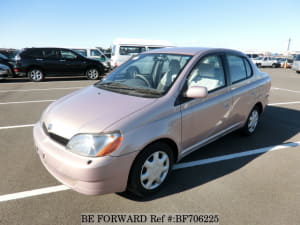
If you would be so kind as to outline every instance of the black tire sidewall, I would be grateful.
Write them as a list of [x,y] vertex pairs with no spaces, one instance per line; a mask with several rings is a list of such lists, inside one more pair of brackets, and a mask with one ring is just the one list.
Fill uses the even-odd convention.
[[[99,69],[95,67],[91,67],[91,68],[86,69],[85,76],[86,74],[87,79],[92,80],[96,80],[100,78],[101,77],[100,74],[101,74]],[[90,70],[94,70],[95,69],[98,73],[98,74],[97,78],[90,78],[88,74],[88,73]]]
[[[157,142],[145,148],[137,157],[132,165],[130,173],[127,187],[127,191],[137,196],[142,197],[150,196],[160,190],[163,185],[165,184],[168,179],[173,166],[174,158],[173,153],[171,148],[168,144],[160,142]],[[141,183],[140,178],[142,167],[150,155],[158,151],[162,151],[166,153],[169,157],[169,165],[170,165],[168,173],[164,181],[156,188],[152,190],[149,190],[145,189]]]

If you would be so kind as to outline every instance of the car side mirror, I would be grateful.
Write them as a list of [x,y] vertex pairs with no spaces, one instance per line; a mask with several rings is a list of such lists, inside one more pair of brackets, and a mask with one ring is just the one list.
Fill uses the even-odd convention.
[[190,86],[192,87],[188,87],[188,89],[185,94],[185,97],[190,98],[205,98],[207,96],[208,92],[207,88],[202,86]]

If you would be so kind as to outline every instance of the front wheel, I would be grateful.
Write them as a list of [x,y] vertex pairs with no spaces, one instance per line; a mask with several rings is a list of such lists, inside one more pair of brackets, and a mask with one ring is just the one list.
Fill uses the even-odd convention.
[[250,113],[248,117],[247,121],[245,125],[242,129],[243,133],[246,135],[252,135],[255,131],[257,127],[259,120],[260,114],[259,110],[257,106],[255,106]]
[[32,81],[35,82],[39,82],[43,80],[44,79],[44,75],[42,71],[40,69],[34,68],[35,69],[30,69],[27,73],[28,78]]
[[94,68],[90,68],[88,69],[87,69],[86,73],[86,77],[90,80],[95,80],[99,79],[100,75],[100,73],[98,69]]
[[257,67],[261,68],[263,66],[259,63],[258,62]]
[[276,64],[272,64],[272,68],[276,68],[278,66]]
[[170,174],[173,163],[173,154],[172,150],[168,144],[164,143],[155,143],[145,148],[141,154],[137,158],[133,164],[130,172],[127,190],[128,191],[133,194],[142,197],[151,195],[158,191],[162,186],[165,182]]

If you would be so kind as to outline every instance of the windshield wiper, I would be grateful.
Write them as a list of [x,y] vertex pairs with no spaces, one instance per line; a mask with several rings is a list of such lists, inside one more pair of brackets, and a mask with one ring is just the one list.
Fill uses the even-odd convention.
[[135,88],[132,88],[126,85],[116,82],[105,82],[101,83],[98,83],[94,85],[98,87],[111,88],[115,89],[130,90],[135,90]]
[[94,85],[97,87],[106,89],[123,90],[131,92],[129,93],[134,93],[140,95],[148,95],[146,94],[150,95],[161,96],[162,94],[162,93],[155,90],[148,89],[135,87],[130,87],[124,84],[116,82],[104,82],[102,83],[98,83]]
[[145,94],[161,95],[162,95],[162,93],[156,90],[147,89],[139,88],[134,89],[138,92]]

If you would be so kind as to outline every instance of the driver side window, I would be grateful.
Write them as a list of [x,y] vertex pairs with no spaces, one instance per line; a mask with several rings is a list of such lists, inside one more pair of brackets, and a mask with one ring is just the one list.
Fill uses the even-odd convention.
[[61,58],[64,59],[76,59],[77,58],[77,54],[76,56],[73,52],[66,50],[62,50],[60,51],[61,55]]
[[188,87],[195,86],[203,86],[207,88],[208,92],[210,92],[218,89],[222,87],[226,86],[225,74],[223,69],[222,62],[219,56],[213,55],[209,56],[207,56],[203,58],[199,61],[191,72],[188,79]]

